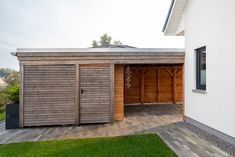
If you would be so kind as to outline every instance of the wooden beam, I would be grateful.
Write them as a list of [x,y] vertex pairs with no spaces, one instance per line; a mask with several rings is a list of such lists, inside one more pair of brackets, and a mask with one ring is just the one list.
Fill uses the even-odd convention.
[[115,68],[114,75],[114,82],[115,80],[114,87],[115,91],[114,96],[114,113],[115,121],[119,121],[124,119],[124,65],[114,65],[114,70]]
[[141,73],[140,75],[138,71],[136,73],[136,70],[133,70],[132,73],[133,74],[139,77],[141,77]]
[[145,103],[144,102],[144,78],[145,74],[144,76],[145,72],[144,74],[145,70],[143,69],[141,69],[141,104]]
[[[167,65],[163,66],[159,66],[158,64],[154,64],[156,65],[152,67],[142,66],[144,67],[138,66],[140,67],[137,66],[137,68],[136,65],[140,65],[142,64],[134,64],[135,66],[133,66],[135,67],[131,66],[132,65],[131,63],[130,66],[130,67],[135,68],[138,70],[139,69],[151,69],[149,68],[154,69],[159,69],[157,68],[162,69],[172,69],[170,68],[178,69],[182,69],[182,66],[170,66],[172,65],[165,66]],[[148,72],[147,70],[146,73]]]
[[158,67],[157,72],[157,84],[158,82],[157,87],[158,90],[157,93],[158,102],[160,102],[160,93],[159,95],[160,91],[160,79],[159,81],[160,75],[160,69]]
[[173,66],[173,68],[178,69],[182,69],[182,65],[178,66]]
[[173,76],[173,74],[171,70],[170,69],[172,68],[166,68],[165,70],[169,73],[172,78]]
[[183,105],[182,109],[183,107],[183,119],[184,121],[186,116],[185,113],[185,67],[183,63],[182,70],[182,93]]
[[177,69],[176,74],[178,76],[180,71],[183,69],[181,68],[182,69]]
[[173,70],[172,74],[173,72],[172,80],[172,96],[173,104],[177,103],[176,102],[176,69],[173,69]]
[[151,68],[152,67],[150,67],[146,68],[146,71],[144,72],[146,76],[149,72],[150,72]]
[[158,67],[156,70],[156,100],[158,103],[158,89],[159,91],[158,82]]

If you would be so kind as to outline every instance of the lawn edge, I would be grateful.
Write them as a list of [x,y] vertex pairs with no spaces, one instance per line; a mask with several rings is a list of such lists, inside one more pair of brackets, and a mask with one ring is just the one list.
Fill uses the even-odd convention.
[[160,133],[156,132],[156,134],[168,147],[179,157],[181,157],[181,155],[173,146],[160,135]]
[[[48,142],[61,141],[68,141],[72,140],[72,141],[92,139],[108,139],[115,138],[130,137],[135,136],[150,135],[156,135],[155,133],[151,133],[149,134],[136,134],[136,135],[134,134],[118,136],[108,136],[96,137],[84,138],[86,137],[82,138],[74,138],[58,139],[54,139],[34,141],[29,141],[19,142],[7,143],[1,144],[0,142],[0,145],[4,145],[15,144],[32,143],[44,142]],[[1,120],[0,122],[1,124]]]

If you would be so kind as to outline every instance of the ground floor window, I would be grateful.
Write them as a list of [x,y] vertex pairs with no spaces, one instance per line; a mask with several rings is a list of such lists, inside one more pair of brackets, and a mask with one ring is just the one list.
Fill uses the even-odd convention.
[[196,88],[202,90],[206,90],[206,46],[196,49]]

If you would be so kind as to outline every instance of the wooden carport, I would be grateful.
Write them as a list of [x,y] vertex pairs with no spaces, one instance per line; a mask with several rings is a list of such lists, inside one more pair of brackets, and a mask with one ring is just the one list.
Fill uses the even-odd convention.
[[[76,125],[90,123],[107,123],[116,120],[122,120],[124,116],[124,103],[163,103],[162,99],[167,104],[169,100],[173,103],[179,101],[183,101],[183,86],[182,81],[184,58],[184,50],[180,49],[153,49],[131,48],[98,48],[76,49],[33,49],[28,48],[24,49],[18,49],[15,54],[18,58],[20,65],[21,80],[20,101],[20,127],[30,126],[53,125],[63,125],[74,124]],[[140,80],[139,85],[140,96],[136,102],[128,98],[128,94],[132,89],[125,89],[125,68],[128,64],[131,67],[133,76],[132,80]],[[169,82],[167,92],[164,92],[164,81],[166,78]],[[169,88],[171,91],[171,95],[164,98],[163,93],[169,93]],[[154,80],[149,80],[148,75],[153,76]],[[147,84],[153,81],[156,83],[151,84]],[[135,74],[138,79],[133,78]],[[181,76],[181,84],[179,77],[177,76]],[[151,89],[154,84],[154,90]],[[180,90],[177,86],[181,86]],[[159,77],[165,75],[166,77]]]
[[151,65],[137,65],[131,66],[132,76],[131,83],[131,87],[129,88],[125,88],[125,104],[138,103],[142,104],[153,103],[182,103],[182,65],[153,65],[149,64]]

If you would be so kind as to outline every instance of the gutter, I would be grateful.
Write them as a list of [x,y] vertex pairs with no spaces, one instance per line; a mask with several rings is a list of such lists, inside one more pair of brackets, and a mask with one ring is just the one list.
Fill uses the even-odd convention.
[[17,56],[17,53],[15,52],[11,52],[12,57],[13,56]]
[[167,18],[166,16],[165,22],[163,27],[162,32],[164,32],[168,23],[170,17],[174,4],[176,0],[172,0],[170,7],[168,11]]

